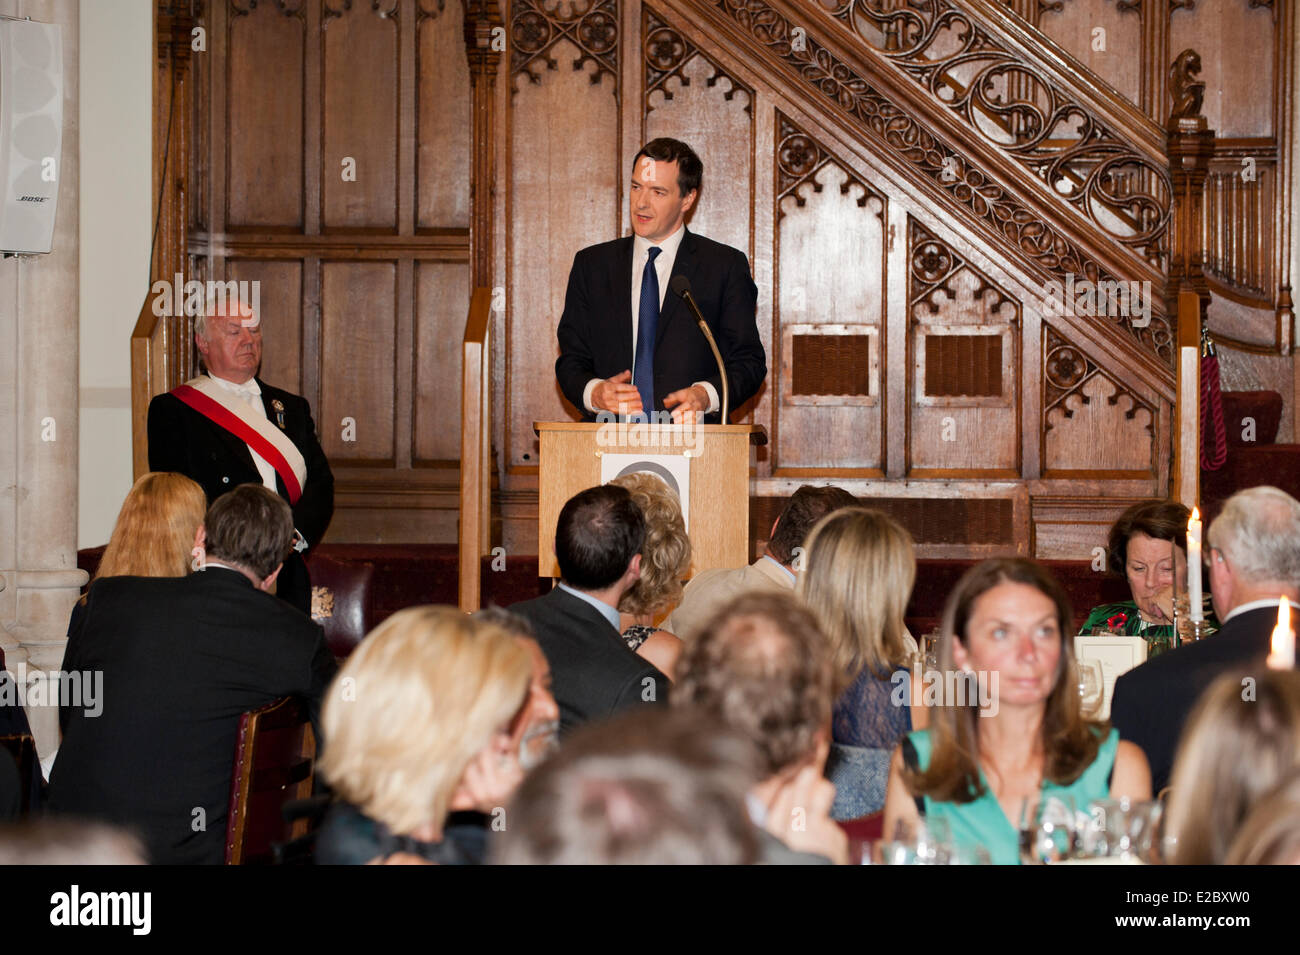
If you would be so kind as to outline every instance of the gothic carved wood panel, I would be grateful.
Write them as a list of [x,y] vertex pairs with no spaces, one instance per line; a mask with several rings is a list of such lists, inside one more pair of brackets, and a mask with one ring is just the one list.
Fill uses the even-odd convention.
[[[789,473],[818,468],[881,474],[884,464],[882,383],[885,280],[885,197],[823,143],[778,109],[775,113],[775,191],[778,357],[769,362],[777,379],[775,473]],[[842,366],[852,361],[852,373]]]
[[1143,477],[1154,476],[1154,441],[1156,409],[1114,379],[1053,327],[1045,324],[1043,338],[1043,428],[1045,477],[1068,477],[1090,472]]
[[576,252],[585,246],[619,237],[619,213],[631,157],[620,156],[618,4],[612,0],[554,6],[535,0],[522,0],[513,6],[510,27],[513,39],[508,88],[509,151],[506,160],[509,189],[507,220],[515,226],[508,232],[506,427],[507,468],[531,471],[537,467],[537,443],[532,423],[571,416],[555,382],[556,330],[563,309],[566,281]]
[[706,171],[700,198],[690,218],[690,229],[750,254],[753,204],[753,90],[737,80],[690,42],[676,27],[655,16],[648,7],[642,7],[645,78],[643,142],[663,135],[683,140],[697,150]]
[[1018,476],[1020,467],[1019,368],[1020,305],[1015,298],[958,254],[952,246],[909,217],[909,249],[911,266],[908,293],[910,369],[909,468],[913,476],[939,476],[943,474]]

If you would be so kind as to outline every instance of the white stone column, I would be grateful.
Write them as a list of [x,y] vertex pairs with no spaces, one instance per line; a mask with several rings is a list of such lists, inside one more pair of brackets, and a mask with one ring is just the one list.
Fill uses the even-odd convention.
[[[0,573],[5,588],[0,592],[0,643],[10,670],[57,670],[62,659],[69,613],[86,575],[77,569],[79,261],[79,71],[78,0],[0,0],[0,13],[61,25],[64,72],[63,132],[58,170],[60,186],[52,253],[0,260],[0,442]],[[40,756],[45,757],[58,746],[57,707],[27,707]]]

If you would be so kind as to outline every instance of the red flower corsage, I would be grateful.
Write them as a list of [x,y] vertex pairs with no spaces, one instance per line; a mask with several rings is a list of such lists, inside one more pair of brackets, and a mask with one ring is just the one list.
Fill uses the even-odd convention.
[[1122,628],[1127,622],[1127,613],[1121,612],[1112,616],[1107,619],[1107,627],[1114,629]]

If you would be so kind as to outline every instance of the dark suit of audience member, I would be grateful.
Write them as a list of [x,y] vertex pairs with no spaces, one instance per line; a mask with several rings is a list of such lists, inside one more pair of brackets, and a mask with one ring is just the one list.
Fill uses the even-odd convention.
[[1291,601],[1293,622],[1300,597],[1300,502],[1275,487],[1255,487],[1232,494],[1206,532],[1209,581],[1215,611],[1222,625],[1219,631],[1203,640],[1160,655],[1118,678],[1111,705],[1111,721],[1123,737],[1144,748],[1152,772],[1152,791],[1158,794],[1169,783],[1182,729],[1203,691],[1220,675],[1238,670],[1245,677],[1264,668],[1281,595]]
[[668,684],[666,676],[627,647],[619,633],[617,604],[623,593],[639,578],[641,549],[644,538],[644,518],[625,488],[609,485],[585,490],[566,503],[557,522],[556,553],[562,576],[561,584],[542,597],[513,605],[510,609],[529,620],[551,668],[553,694],[559,707],[562,732],[638,704],[667,702]]
[[17,818],[21,807],[22,791],[21,778],[16,764],[7,750],[0,748],[0,822]]
[[306,699],[315,725],[323,696],[337,669],[320,626],[266,591],[279,565],[269,563],[287,548],[293,530],[287,503],[262,486],[246,485],[217,500],[206,516],[207,567],[186,578],[108,577],[93,583],[79,626],[70,636],[62,669],[103,673],[99,712],[70,707],[66,713],[64,738],[51,777],[49,811],[105,821],[133,829],[143,838],[153,863],[222,863],[236,737],[240,714],[288,695]]
[[1233,616],[1217,633],[1204,640],[1162,654],[1123,675],[1116,681],[1110,719],[1123,738],[1134,742],[1145,751],[1151,768],[1153,794],[1168,785],[1182,730],[1202,693],[1218,677],[1239,670],[1244,676],[1262,669],[1268,654],[1272,630],[1277,620],[1277,603]]

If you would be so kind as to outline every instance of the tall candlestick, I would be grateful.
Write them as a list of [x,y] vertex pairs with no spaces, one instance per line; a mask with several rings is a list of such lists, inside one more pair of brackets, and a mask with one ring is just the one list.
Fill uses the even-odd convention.
[[1290,603],[1284,595],[1280,598],[1277,623],[1272,635],[1270,653],[1266,662],[1269,669],[1288,670],[1295,668],[1295,634],[1290,623]]
[[1187,530],[1188,598],[1189,619],[1198,622],[1203,621],[1202,571],[1202,522],[1197,508],[1193,506]]

